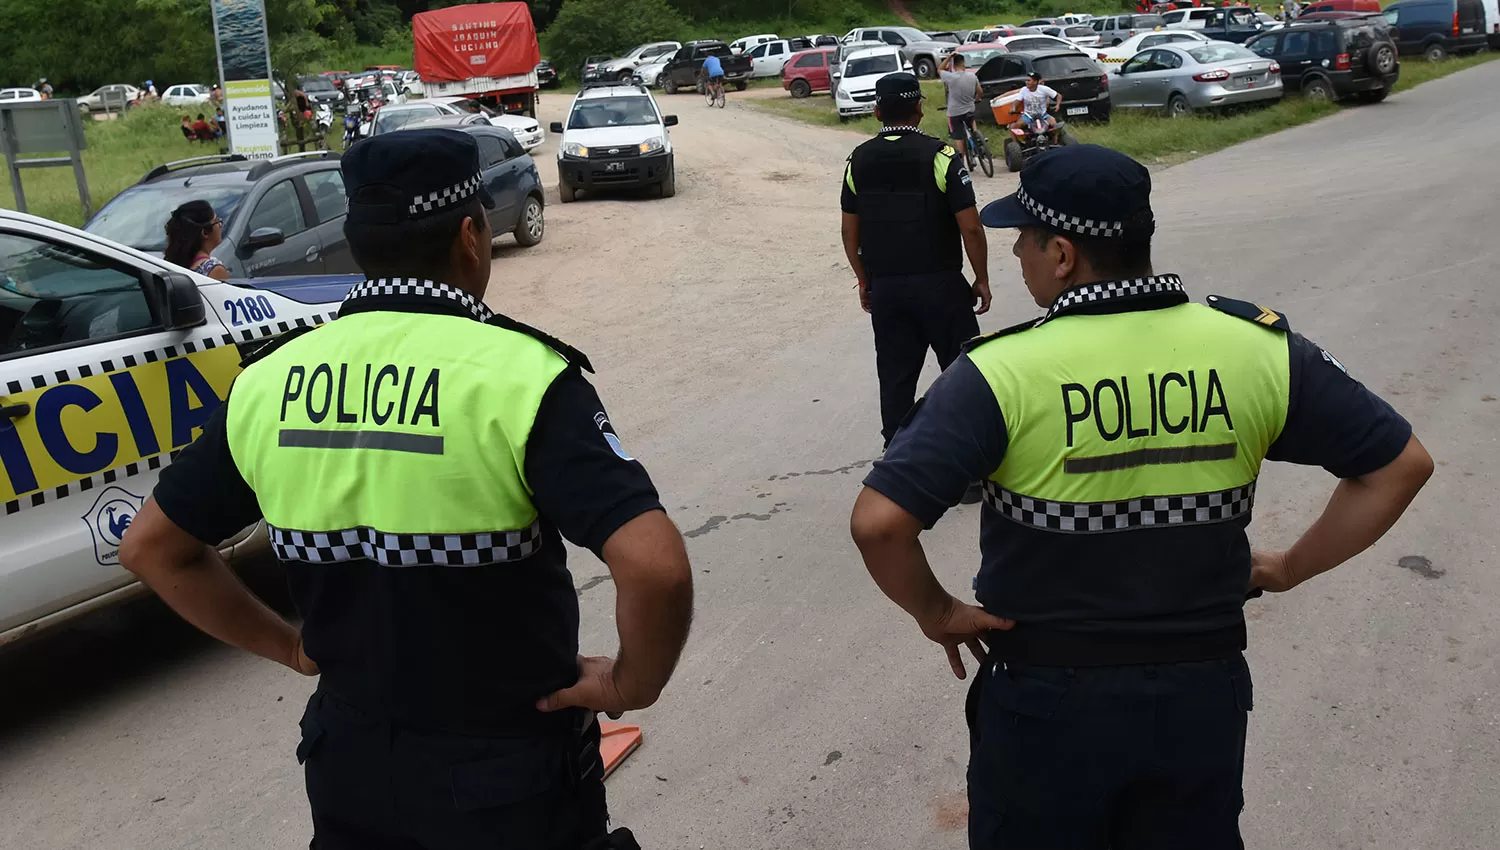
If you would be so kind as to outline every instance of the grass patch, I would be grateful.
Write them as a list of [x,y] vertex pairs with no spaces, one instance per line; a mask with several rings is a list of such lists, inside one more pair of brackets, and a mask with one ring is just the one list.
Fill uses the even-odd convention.
[[[1148,111],[1115,109],[1112,121],[1106,124],[1076,122],[1068,125],[1079,141],[1110,147],[1149,164],[1176,164],[1251,139],[1310,122],[1344,108],[1358,108],[1305,99],[1294,93],[1272,106],[1222,114],[1202,114],[1174,120]],[[800,101],[789,98],[748,100],[754,107],[807,123],[844,128],[872,136],[881,125],[873,116],[841,123],[829,95],[818,95]],[[1500,54],[1484,53],[1437,63],[1409,59],[1402,63],[1402,76],[1394,90],[1399,91],[1499,58]],[[947,136],[946,113],[937,108],[944,102],[941,82],[923,82],[927,110],[921,127],[927,133],[941,137]],[[1003,134],[998,126],[980,125],[991,143],[999,166]]]

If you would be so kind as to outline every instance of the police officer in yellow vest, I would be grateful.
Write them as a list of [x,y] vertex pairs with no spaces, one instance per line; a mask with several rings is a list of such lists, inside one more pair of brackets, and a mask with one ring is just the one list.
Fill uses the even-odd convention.
[[[350,200],[344,234],[369,280],[350,291],[337,320],[256,354],[197,440],[168,468],[123,543],[120,560],[185,618],[215,637],[321,679],[302,720],[300,746],[315,832],[312,846],[324,850],[634,847],[627,830],[608,835],[596,710],[617,714],[653,704],[666,684],[687,635],[693,594],[685,549],[642,465],[627,455],[584,372],[591,368],[579,351],[486,307],[492,236],[476,141],[460,131],[423,129],[377,137],[350,148],[341,165]],[[300,632],[247,593],[221,561],[212,545],[263,517],[304,623]],[[578,656],[578,599],[566,565],[564,537],[602,557],[615,579],[621,650],[615,659]]]
[[[1251,698],[1243,607],[1248,591],[1286,591],[1370,547],[1394,523],[1431,473],[1432,463],[1405,420],[1272,309],[1209,295],[1207,306],[1190,303],[1182,280],[1153,269],[1149,173],[1132,159],[1104,148],[1074,145],[1041,155],[1022,171],[1019,192],[984,208],[985,225],[1020,229],[1014,248],[1026,285],[1046,316],[975,341],[932,387],[867,478],[851,526],[872,577],[946,652],[955,675],[965,676],[958,646],[966,644],[981,662],[968,698],[970,847],[986,850],[1127,850],[1131,848],[1239,849],[1244,745]],[[1252,552],[1246,533],[1263,459],[1323,466],[1342,480],[1321,516],[1286,553]],[[919,543],[919,532],[932,526],[976,478],[985,483],[976,607],[957,600],[936,580]]]

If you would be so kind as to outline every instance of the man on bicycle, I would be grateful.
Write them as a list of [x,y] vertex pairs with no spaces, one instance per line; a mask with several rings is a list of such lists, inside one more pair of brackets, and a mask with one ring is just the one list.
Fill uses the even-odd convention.
[[967,149],[967,132],[971,130],[977,133],[976,120],[976,104],[981,96],[981,88],[976,75],[967,72],[963,54],[955,53],[943,61],[940,71],[940,76],[947,90],[946,102],[949,136],[960,156],[967,162],[969,155]]
[[707,82],[707,91],[712,92],[716,87],[722,92],[725,74],[720,59],[717,55],[709,55],[704,62],[701,71]]
[[1026,86],[1020,90],[1019,96],[1022,108],[1022,113],[1019,119],[1009,126],[1013,129],[1029,129],[1040,133],[1049,132],[1057,127],[1054,119],[1050,112],[1061,110],[1061,94],[1043,84],[1040,74],[1032,71],[1028,76]]

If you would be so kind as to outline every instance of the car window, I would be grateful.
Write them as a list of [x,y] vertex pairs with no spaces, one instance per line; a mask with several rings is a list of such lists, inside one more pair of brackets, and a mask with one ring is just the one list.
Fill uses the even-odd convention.
[[[1362,26],[1345,29],[1348,50],[1353,51],[1365,49],[1373,45],[1378,37],[1377,30],[1370,26]],[[1334,32],[1320,32],[1318,43],[1321,52],[1333,53],[1337,52],[1337,39]]]
[[750,50],[748,53],[751,57],[757,58],[761,58],[765,56],[768,48],[768,45],[762,44]]
[[1030,50],[1049,49],[1058,45],[1048,40],[1035,38],[1027,39],[1024,38],[1008,43],[1007,48],[1014,51],[1023,51]]
[[793,63],[793,67],[798,68],[814,68],[822,66],[822,54],[805,55],[799,58]]
[[893,31],[881,31],[881,39],[886,43],[898,47],[905,46],[907,42],[900,34]]
[[1311,34],[1305,30],[1294,30],[1283,34],[1283,48],[1282,53],[1287,56],[1300,55],[1308,53],[1311,45]]
[[1398,22],[1399,9],[1386,9],[1384,12],[1384,16],[1390,25],[1396,25]]
[[165,249],[165,226],[172,210],[189,200],[204,200],[211,204],[217,214],[229,227],[242,203],[248,188],[245,184],[234,186],[184,186],[180,179],[176,185],[165,183],[139,185],[126,190],[109,202],[85,227],[88,232],[142,251],[159,252]]
[[1240,45],[1226,42],[1214,42],[1201,46],[1188,49],[1188,54],[1201,64],[1210,64],[1239,59],[1255,57],[1255,54]]
[[312,197],[317,218],[320,224],[332,221],[345,215],[347,211],[347,196],[344,182],[340,171],[336,168],[308,173],[304,177],[307,187]]
[[514,159],[526,155],[525,151],[517,140],[513,136],[506,134],[500,139],[505,151],[506,160]]
[[1090,27],[1082,26],[1069,26],[1062,33],[1068,37],[1089,37],[1093,32]]
[[442,114],[437,105],[429,104],[411,106],[394,109],[385,106],[377,111],[374,129],[375,135],[399,130],[411,124],[431,118]]
[[1122,66],[1121,73],[1127,74],[1144,72],[1155,69],[1153,58],[1156,51],[1147,51],[1138,54],[1129,60]]
[[569,118],[568,129],[589,129],[606,127],[651,125],[658,122],[657,114],[649,97],[631,96],[578,102]]
[[507,158],[507,153],[499,138],[487,135],[476,135],[482,167],[490,167],[504,162]]
[[1172,11],[1163,15],[1163,19],[1170,24],[1173,24],[1181,21],[1185,17],[1186,12]]
[[874,74],[894,72],[900,70],[896,54],[887,53],[870,56],[855,58],[848,62],[844,72],[845,77],[857,77]]
[[1157,68],[1161,70],[1170,70],[1179,68],[1183,65],[1183,60],[1179,55],[1167,50],[1156,50],[1154,60]]
[[0,358],[27,351],[116,336],[150,329],[157,326],[138,276],[112,266],[103,259],[73,246],[62,246],[20,234],[0,233]]
[[1097,75],[1098,71],[1092,62],[1081,53],[1074,56],[1047,56],[1035,59],[1033,63],[1036,71],[1041,74],[1044,79],[1054,79],[1068,77],[1091,72]]
[[1137,15],[1130,19],[1132,28],[1148,28],[1162,26],[1166,25],[1164,21],[1159,15]]
[[280,230],[284,236],[289,237],[306,229],[306,223],[299,198],[292,180],[288,179],[275,184],[258,202],[248,222],[247,233],[252,233],[260,228],[271,227]]
[[1027,69],[1023,61],[1012,57],[1006,57],[1001,64],[1001,76],[1006,78],[1023,76],[1027,73]]
[[1259,38],[1247,44],[1247,47],[1253,52],[1262,57],[1273,57],[1278,55],[1277,46],[1281,36],[1273,35]]
[[1139,49],[1144,49],[1154,47],[1167,41],[1167,36],[1157,35],[1149,36],[1142,39],[1139,44]]
[[1163,37],[1165,43],[1194,42],[1203,40],[1189,34],[1168,34]]

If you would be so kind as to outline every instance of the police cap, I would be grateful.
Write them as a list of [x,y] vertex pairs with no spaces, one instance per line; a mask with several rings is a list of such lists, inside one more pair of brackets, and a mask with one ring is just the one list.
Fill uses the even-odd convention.
[[461,209],[476,196],[488,210],[495,204],[482,179],[478,146],[472,135],[453,129],[404,130],[376,136],[356,143],[341,157],[341,168],[349,200],[348,221],[358,224],[400,224]]
[[879,102],[896,102],[918,100],[923,99],[920,83],[915,75],[906,72],[890,73],[876,81],[875,92]]
[[1093,237],[1119,237],[1153,223],[1150,202],[1151,180],[1147,168],[1124,154],[1098,145],[1069,145],[1042,152],[1020,172],[1020,187],[1016,193],[985,205],[980,217],[984,225],[994,228],[1041,227],[1064,234]]

